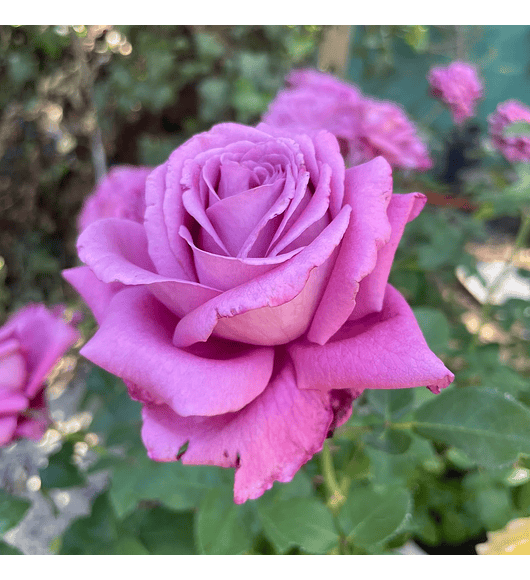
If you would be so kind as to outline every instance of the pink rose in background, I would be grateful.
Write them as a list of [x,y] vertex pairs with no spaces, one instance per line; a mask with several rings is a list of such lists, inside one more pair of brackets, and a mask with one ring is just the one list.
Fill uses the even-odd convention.
[[406,301],[387,281],[393,257],[406,224],[420,213],[426,198],[418,193],[393,195],[391,168],[382,157],[346,170],[336,137],[325,130],[308,135],[262,125],[254,128],[236,124],[220,124],[184,143],[147,178],[145,220],[141,223],[123,219],[105,219],[93,222],[78,238],[78,253],[85,266],[64,271],[64,276],[79,291],[99,321],[99,330],[81,351],[85,357],[124,380],[132,397],[143,403],[143,441],[152,460],[236,467],[234,497],[237,504],[258,497],[276,481],[289,482],[299,468],[321,449],[326,436],[350,417],[352,400],[368,388],[406,388],[424,385],[436,392],[450,384],[454,376],[429,349]]
[[358,132],[359,118],[359,109],[363,99],[362,95],[356,87],[340,81],[331,75],[308,69],[291,71],[286,80],[290,88],[279,91],[264,118],[267,124],[278,127],[296,129],[303,131],[320,130],[324,129],[334,134],[344,150],[348,150],[349,144],[355,140]]
[[530,123],[530,108],[516,100],[509,100],[498,105],[495,112],[488,116],[489,131],[493,144],[504,157],[512,163],[521,161],[526,162],[530,161],[530,137],[521,135],[507,136],[504,133],[505,129],[510,125],[517,122],[523,122]]
[[459,125],[468,119],[475,116],[477,101],[483,97],[483,85],[474,66],[470,64],[456,61],[445,67],[433,67],[428,74],[428,78],[433,96],[440,98],[450,109],[454,122]]
[[49,423],[43,391],[45,378],[59,359],[76,341],[79,335],[74,329],[42,305],[30,305],[15,313],[0,330],[0,447],[20,438],[39,439]]
[[354,164],[374,158],[381,155],[395,168],[423,171],[430,169],[433,164],[426,146],[418,136],[415,126],[408,118],[402,107],[395,103],[366,98],[362,104],[356,145],[350,149],[349,158],[350,163]]
[[114,166],[90,196],[86,199],[78,219],[78,231],[83,231],[89,224],[98,219],[109,217],[123,218],[135,221],[142,221],[145,210],[145,180],[153,168],[145,167],[121,166]]
[[355,165],[382,155],[393,167],[404,169],[427,170],[433,166],[426,146],[418,136],[415,127],[401,107],[394,103],[367,98],[353,85],[340,81],[331,75],[312,70],[293,70],[286,79],[289,87],[279,92],[264,116],[264,121],[270,125],[309,132],[324,129],[334,134],[340,143],[342,151],[350,164]]

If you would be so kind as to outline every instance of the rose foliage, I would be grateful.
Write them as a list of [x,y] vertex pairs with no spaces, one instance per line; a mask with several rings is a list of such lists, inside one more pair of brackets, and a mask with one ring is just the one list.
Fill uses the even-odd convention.
[[336,137],[326,131],[303,134],[262,124],[255,128],[234,124],[220,124],[186,142],[146,178],[144,219],[122,218],[97,219],[84,230],[78,240],[78,253],[85,266],[68,270],[64,274],[94,312],[100,328],[80,354],[124,380],[132,398],[143,402],[142,439],[152,460],[236,467],[234,496],[237,503],[258,497],[276,481],[289,482],[300,467],[322,448],[325,437],[350,416],[352,400],[366,389],[392,389],[427,386],[436,393],[450,383],[454,376],[430,350],[406,301],[387,281],[393,258],[406,223],[418,215],[426,201],[422,193],[392,194],[391,166],[381,157],[346,170]]

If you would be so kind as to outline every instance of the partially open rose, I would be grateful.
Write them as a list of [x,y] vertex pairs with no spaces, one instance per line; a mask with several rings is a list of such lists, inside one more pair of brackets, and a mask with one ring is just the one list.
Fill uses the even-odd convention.
[[32,304],[20,310],[10,317],[4,326],[0,327],[0,447],[21,438],[40,439],[49,422],[43,390],[45,379],[63,353],[78,339],[78,332],[60,319],[61,307],[50,312],[41,304]]
[[257,498],[276,481],[290,481],[298,469],[320,449],[327,434],[349,417],[352,400],[366,388],[403,388],[425,385],[437,392],[454,378],[428,347],[407,303],[387,281],[394,254],[406,223],[419,214],[426,199],[420,194],[392,195],[391,167],[381,157],[346,171],[336,138],[325,130],[310,137],[261,125],[256,128],[224,123],[187,141],[147,178],[146,211],[143,223],[122,219],[105,219],[91,223],[78,240],[79,256],[86,266],[65,271],[65,277],[75,286],[95,313],[101,327],[80,352],[90,360],[124,379],[132,397],[143,402],[143,440],[152,460],[235,467],[235,502]]

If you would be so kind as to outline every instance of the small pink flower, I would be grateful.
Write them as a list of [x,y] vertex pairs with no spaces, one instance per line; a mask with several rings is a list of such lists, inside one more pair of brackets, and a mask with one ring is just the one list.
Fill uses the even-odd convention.
[[418,137],[415,127],[401,107],[394,103],[377,101],[363,96],[355,86],[338,80],[331,75],[308,69],[292,71],[287,78],[288,88],[279,92],[264,117],[264,121],[272,126],[296,129],[310,132],[324,129],[334,134],[340,143],[342,152],[351,165],[368,161],[378,156],[383,156],[393,167],[405,169],[427,170],[433,165],[425,145]]
[[483,95],[483,85],[478,75],[476,68],[470,64],[456,61],[445,67],[434,67],[430,70],[428,78],[433,96],[440,98],[450,109],[453,119],[456,124],[461,124],[466,120],[476,115],[476,103]]
[[495,112],[488,116],[489,131],[493,144],[506,159],[512,163],[521,161],[526,162],[530,161],[530,137],[521,135],[507,136],[504,134],[506,127],[517,122],[525,122],[530,124],[530,108],[518,101],[512,99],[498,105]]
[[145,186],[146,178],[153,169],[148,167],[117,166],[112,168],[90,196],[86,200],[78,219],[78,231],[83,231],[89,224],[98,219],[114,217],[128,219],[138,222],[142,220],[145,210]]
[[43,306],[36,304],[27,306],[14,314],[0,330],[0,446],[6,445],[20,438],[39,439],[49,423],[43,391],[45,378],[65,351],[75,343],[78,338],[77,331]]

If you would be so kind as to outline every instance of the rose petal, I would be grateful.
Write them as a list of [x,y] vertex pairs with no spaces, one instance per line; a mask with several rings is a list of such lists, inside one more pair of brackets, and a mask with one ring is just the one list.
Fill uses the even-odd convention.
[[[146,180],[146,206],[144,226],[148,241],[148,253],[156,267],[156,271],[161,275],[179,279],[194,280],[193,268],[188,249],[182,240],[170,240],[164,213],[164,208],[166,195],[172,198],[171,192],[179,189],[180,185],[176,183],[175,168],[171,156],[169,161],[155,169]],[[176,200],[172,200],[172,204],[173,219],[177,220],[179,224],[184,222],[185,211],[180,197],[176,195]]]
[[206,210],[206,214],[231,256],[238,256],[242,246],[256,226],[275,202],[282,191],[285,180],[281,179],[272,184],[267,184],[229,196],[212,205]]
[[153,271],[154,267],[147,252],[147,240],[145,231],[141,225],[130,221],[115,219],[94,221],[80,236],[78,242],[78,250],[79,256],[102,282],[109,283],[120,282],[127,286],[145,286],[177,316],[181,316],[207,301],[219,295],[219,291],[191,281],[174,279],[158,275]]
[[20,350],[20,342],[15,339],[9,339],[0,343],[0,398],[2,393],[18,391],[22,388],[26,379],[26,366],[24,358]]
[[349,206],[345,206],[334,221],[307,247],[287,262],[247,283],[226,292],[197,308],[181,319],[176,328],[173,340],[175,345],[183,347],[206,341],[215,330],[216,335],[246,343],[268,345],[283,344],[298,337],[306,330],[322,292],[322,287],[334,262],[334,250],[341,240],[347,227],[351,210]]
[[[330,193],[331,169],[329,165],[323,164],[321,172],[320,180],[314,193],[296,221],[290,226],[282,237],[272,248],[267,255],[275,256],[286,249],[289,245],[296,241],[299,242],[296,247],[309,244],[329,223],[330,219],[322,220],[329,208]],[[320,231],[315,231],[312,227],[317,222],[321,227]],[[293,245],[289,249],[294,249]]]
[[352,206],[352,218],[343,239],[335,265],[321,302],[317,310],[308,334],[308,340],[322,345],[339,330],[353,311],[360,281],[374,269],[376,263],[378,250],[390,239],[391,230],[387,215],[387,208],[391,197],[392,183],[391,167],[383,158],[377,158],[369,162],[346,170],[345,202]]
[[25,410],[28,408],[29,404],[28,398],[23,395],[19,393],[9,393],[5,396],[0,392],[0,415],[15,414]]
[[30,439],[34,441],[39,441],[50,423],[44,418],[37,418],[25,419],[16,426],[15,435],[18,438]]
[[118,282],[110,283],[104,283],[98,279],[89,267],[85,266],[81,266],[61,271],[64,279],[76,289],[95,316],[97,322],[100,324],[104,318],[106,310],[113,296],[126,286]]
[[[315,391],[298,390],[291,362],[285,362],[262,394],[238,412],[214,417],[180,417],[165,406],[145,405],[142,412],[143,422],[142,437],[150,458],[159,461],[174,461],[182,445],[189,442],[182,459],[183,464],[200,464],[236,467],[234,493],[235,503],[242,503],[249,499],[255,499],[272,487],[274,481],[290,482],[297,471],[321,448],[337,412],[337,398],[333,397],[333,407],[329,396]],[[348,410],[340,408],[340,413],[347,416]]]
[[17,425],[17,417],[8,416],[6,417],[0,417],[0,446],[3,446],[11,442],[13,436]]
[[355,301],[355,307],[349,319],[356,320],[361,318],[370,313],[380,311],[382,307],[386,286],[396,250],[402,236],[406,224],[417,217],[426,203],[426,197],[420,193],[411,193],[409,194],[393,194],[387,212],[392,230],[389,242],[379,250],[376,265],[373,271],[361,281]]
[[113,298],[106,317],[95,335],[81,350],[81,354],[99,366],[129,382],[139,385],[160,402],[168,403],[179,415],[215,415],[240,409],[262,392],[269,380],[272,371],[273,353],[272,348],[249,348],[241,345],[215,342],[203,346],[202,351],[187,351],[174,347],[171,342],[172,333],[177,319],[145,289],[129,288],[120,292]]
[[258,259],[248,258],[244,259],[214,254],[201,250],[194,245],[190,232],[185,227],[181,227],[180,234],[187,242],[192,250],[198,278],[201,283],[218,290],[225,291],[245,283],[275,268],[301,251],[301,248],[280,256]]
[[78,340],[79,334],[75,329],[54,316],[43,305],[31,305],[17,312],[18,323],[17,336],[24,348],[28,380],[26,384],[24,394],[30,399],[34,397],[43,384],[46,377],[64,352]]
[[409,306],[399,292],[388,284],[383,309],[358,321],[346,323],[336,335],[324,346],[317,346],[306,341],[298,341],[289,346],[289,351],[295,365],[298,383],[301,388],[326,390],[337,389],[351,389],[357,397],[364,389],[410,388],[427,385],[434,393],[452,383],[454,376],[430,350]]

